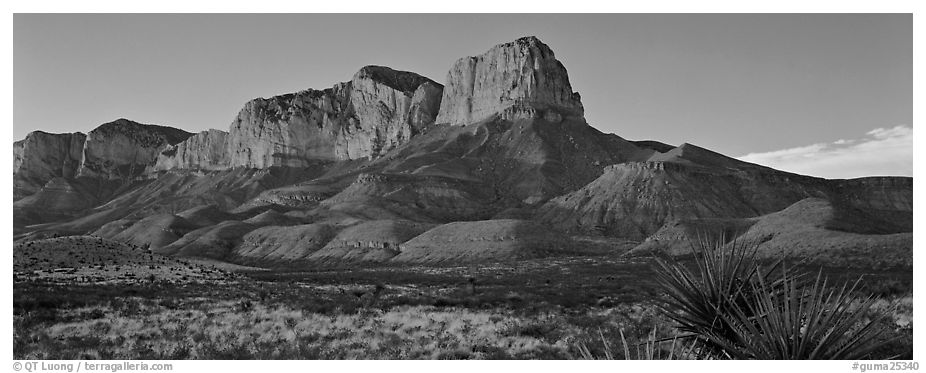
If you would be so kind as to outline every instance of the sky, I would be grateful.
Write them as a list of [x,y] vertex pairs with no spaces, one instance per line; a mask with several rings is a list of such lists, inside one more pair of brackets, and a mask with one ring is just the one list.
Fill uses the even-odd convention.
[[323,89],[350,78],[361,66],[373,64],[416,72],[443,84],[448,68],[459,58],[482,53],[494,45],[533,34],[549,45],[567,69],[574,90],[581,93],[588,122],[599,130],[633,140],[656,140],[675,145],[691,143],[734,157],[798,173],[834,178],[874,175],[912,175],[912,16],[908,14],[687,14],[453,15],[187,14],[80,14],[60,15],[16,14],[13,18],[13,138],[20,139],[33,129],[49,132],[86,132],[101,124],[122,117],[144,123],[168,125],[194,132],[215,128],[225,130],[246,101],[311,88]]

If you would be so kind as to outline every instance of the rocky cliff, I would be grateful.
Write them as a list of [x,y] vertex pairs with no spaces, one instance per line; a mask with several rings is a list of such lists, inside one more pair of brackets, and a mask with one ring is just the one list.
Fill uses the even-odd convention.
[[302,167],[318,161],[332,161],[376,157],[406,142],[423,127],[433,122],[439,108],[442,86],[419,75],[379,66],[366,66],[356,73],[351,81],[323,90],[309,90],[248,102],[232,123],[228,139],[229,165],[260,168],[279,166]]
[[205,257],[249,265],[305,261],[317,264],[362,261],[408,263],[441,263],[523,259],[554,255],[574,248],[570,233],[605,242],[641,241],[635,251],[690,249],[690,237],[706,232],[733,237],[749,230],[753,237],[776,236],[772,250],[802,244],[801,255],[824,249],[835,256],[894,252],[905,261],[912,246],[912,178],[883,177],[828,181],[743,162],[691,144],[673,146],[654,141],[631,141],[596,130],[585,121],[580,97],[573,92],[565,69],[546,45],[530,36],[497,46],[482,55],[461,59],[450,69],[446,88],[420,75],[377,66],[363,67],[348,81],[324,90],[307,90],[248,102],[238,113],[228,132],[212,130],[193,135],[177,129],[141,124],[123,119],[100,126],[86,135],[33,133],[14,145],[14,234],[21,239],[91,233],[157,248],[156,253]]
[[13,143],[14,161],[13,165],[14,183],[14,199],[18,199],[36,192],[47,182],[56,177],[72,178],[76,173],[81,161],[83,147],[86,135],[82,133],[53,134],[40,131],[35,131],[28,134],[25,139]]
[[564,117],[582,118],[584,113],[579,94],[573,92],[564,66],[558,61],[550,48],[535,37],[524,37],[513,42],[497,45],[482,55],[462,58],[454,64],[448,74],[440,109],[436,122],[463,125],[483,120],[500,113],[505,119],[543,118],[556,123]]
[[158,154],[156,162],[153,168],[154,171],[163,171],[173,169],[187,169],[216,170],[225,169],[229,167],[228,146],[228,132],[211,129],[199,133],[190,137],[186,140],[177,144],[169,146]]
[[169,146],[179,143],[188,138],[193,134],[175,128],[162,126],[142,124],[125,119],[120,119],[104,124],[89,132],[83,145],[81,163],[76,176],[97,177],[108,179],[129,179],[142,175],[147,168],[154,165],[160,153]]

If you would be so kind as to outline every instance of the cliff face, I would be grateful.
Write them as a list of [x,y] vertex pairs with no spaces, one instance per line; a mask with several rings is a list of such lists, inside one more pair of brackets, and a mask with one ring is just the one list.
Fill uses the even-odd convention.
[[25,139],[15,142],[13,148],[14,200],[36,192],[48,181],[56,177],[72,178],[76,173],[80,164],[82,151],[86,135],[81,133],[52,134],[39,131],[34,131],[27,135]]
[[438,84],[414,73],[398,71],[378,66],[367,66],[356,73],[351,81],[325,90],[309,90],[248,102],[232,123],[228,139],[229,164],[233,167],[239,166],[261,168],[272,166],[302,167],[317,161],[346,160],[378,156],[406,142],[424,126],[432,123],[437,114],[442,87]]
[[505,119],[525,119],[542,117],[552,122],[558,122],[565,117],[582,119],[584,112],[578,93],[573,92],[564,66],[558,61],[550,48],[535,37],[525,37],[512,42],[498,45],[479,56],[462,58],[454,64],[448,74],[437,122],[442,124],[463,125],[480,121],[499,113]]
[[192,136],[186,140],[175,145],[171,145],[159,153],[153,171],[163,171],[173,169],[219,170],[228,168],[229,162],[228,151],[228,132],[211,129]]
[[153,166],[160,153],[169,146],[179,143],[193,134],[175,128],[142,124],[124,119],[120,119],[113,122],[104,124],[89,132],[84,143],[81,163],[76,176],[96,177],[107,179],[125,179],[132,178],[142,175],[147,167]]
[[336,114],[348,110],[348,84],[340,84],[323,91],[309,90],[264,99],[260,98],[248,102],[233,121],[228,136],[228,155],[231,166],[241,166],[257,168],[264,168],[276,165],[281,166],[305,166],[309,159],[336,159],[333,140],[336,136],[342,124]]

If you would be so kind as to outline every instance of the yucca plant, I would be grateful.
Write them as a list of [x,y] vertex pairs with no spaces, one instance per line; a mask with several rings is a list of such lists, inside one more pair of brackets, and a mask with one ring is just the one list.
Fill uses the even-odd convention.
[[657,258],[656,282],[667,292],[668,298],[661,310],[700,345],[696,351],[709,358],[766,359],[851,359],[863,357],[882,345],[877,339],[876,320],[866,320],[867,311],[875,300],[869,297],[856,304],[853,294],[859,284],[828,290],[821,274],[808,286],[806,276],[788,268],[782,260],[766,266],[761,266],[755,258],[757,247],[755,243],[735,241],[724,243],[722,239],[711,242],[699,239],[694,247],[693,268],[671,258]]
[[[760,276],[782,266],[781,262],[772,263],[767,272],[760,272],[760,268],[755,260],[756,246],[747,242],[734,240],[725,244],[723,236],[713,241],[701,237],[692,245],[694,269],[677,260],[669,258],[656,258],[657,268],[655,279],[658,285],[667,292],[669,299],[660,307],[664,314],[677,323],[678,329],[684,333],[688,333],[687,337],[698,339],[701,344],[699,351],[709,354],[719,354],[722,348],[704,336],[709,335],[735,337],[736,331],[722,315],[732,312],[732,308],[740,308],[752,299],[751,293],[754,289],[751,284],[757,281]],[[796,275],[786,270],[784,276],[796,279]],[[777,285],[781,281],[769,281]]]
[[836,289],[828,289],[822,274],[818,273],[816,280],[811,286],[802,286],[794,279],[786,278],[782,289],[774,288],[761,276],[756,276],[749,301],[735,305],[722,315],[725,324],[731,326],[735,332],[718,335],[711,333],[704,336],[713,343],[722,347],[724,354],[736,359],[862,359],[887,342],[879,339],[881,331],[877,326],[878,318],[867,319],[868,311],[875,299],[869,296],[858,302],[853,295],[860,281],[855,282],[851,287],[846,284]]

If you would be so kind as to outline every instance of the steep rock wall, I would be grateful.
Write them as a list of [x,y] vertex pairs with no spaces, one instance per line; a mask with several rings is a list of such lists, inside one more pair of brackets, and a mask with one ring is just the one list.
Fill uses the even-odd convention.
[[558,122],[564,117],[583,118],[584,111],[578,93],[573,93],[564,65],[558,61],[550,48],[535,37],[525,37],[512,42],[498,45],[479,56],[462,58],[453,65],[447,76],[447,81],[436,122],[463,125],[478,122],[499,113],[506,119],[525,119],[542,117],[553,122]]
[[144,173],[147,168],[154,165],[160,153],[169,146],[179,143],[189,138],[192,134],[175,128],[169,127],[142,124],[125,119],[121,119],[104,124],[89,132],[84,143],[81,162],[76,176],[95,177],[107,179],[129,179],[140,176]]
[[231,125],[228,144],[230,166],[264,168],[272,166],[303,167],[317,161],[333,161],[376,157],[406,142],[423,127],[433,122],[439,108],[442,86],[419,75],[379,66],[366,66],[356,73],[351,81],[323,90],[309,90],[263,99],[252,100],[245,105]]
[[40,131],[35,131],[28,134],[25,139],[13,143],[13,153],[14,199],[18,199],[36,192],[48,181],[56,177],[72,178],[76,173],[80,164],[82,151],[86,135],[82,133],[53,134]]
[[187,169],[216,170],[227,169],[229,164],[228,149],[228,132],[211,129],[199,133],[178,144],[169,146],[158,154],[157,160],[153,168],[154,171],[161,171],[173,169]]

